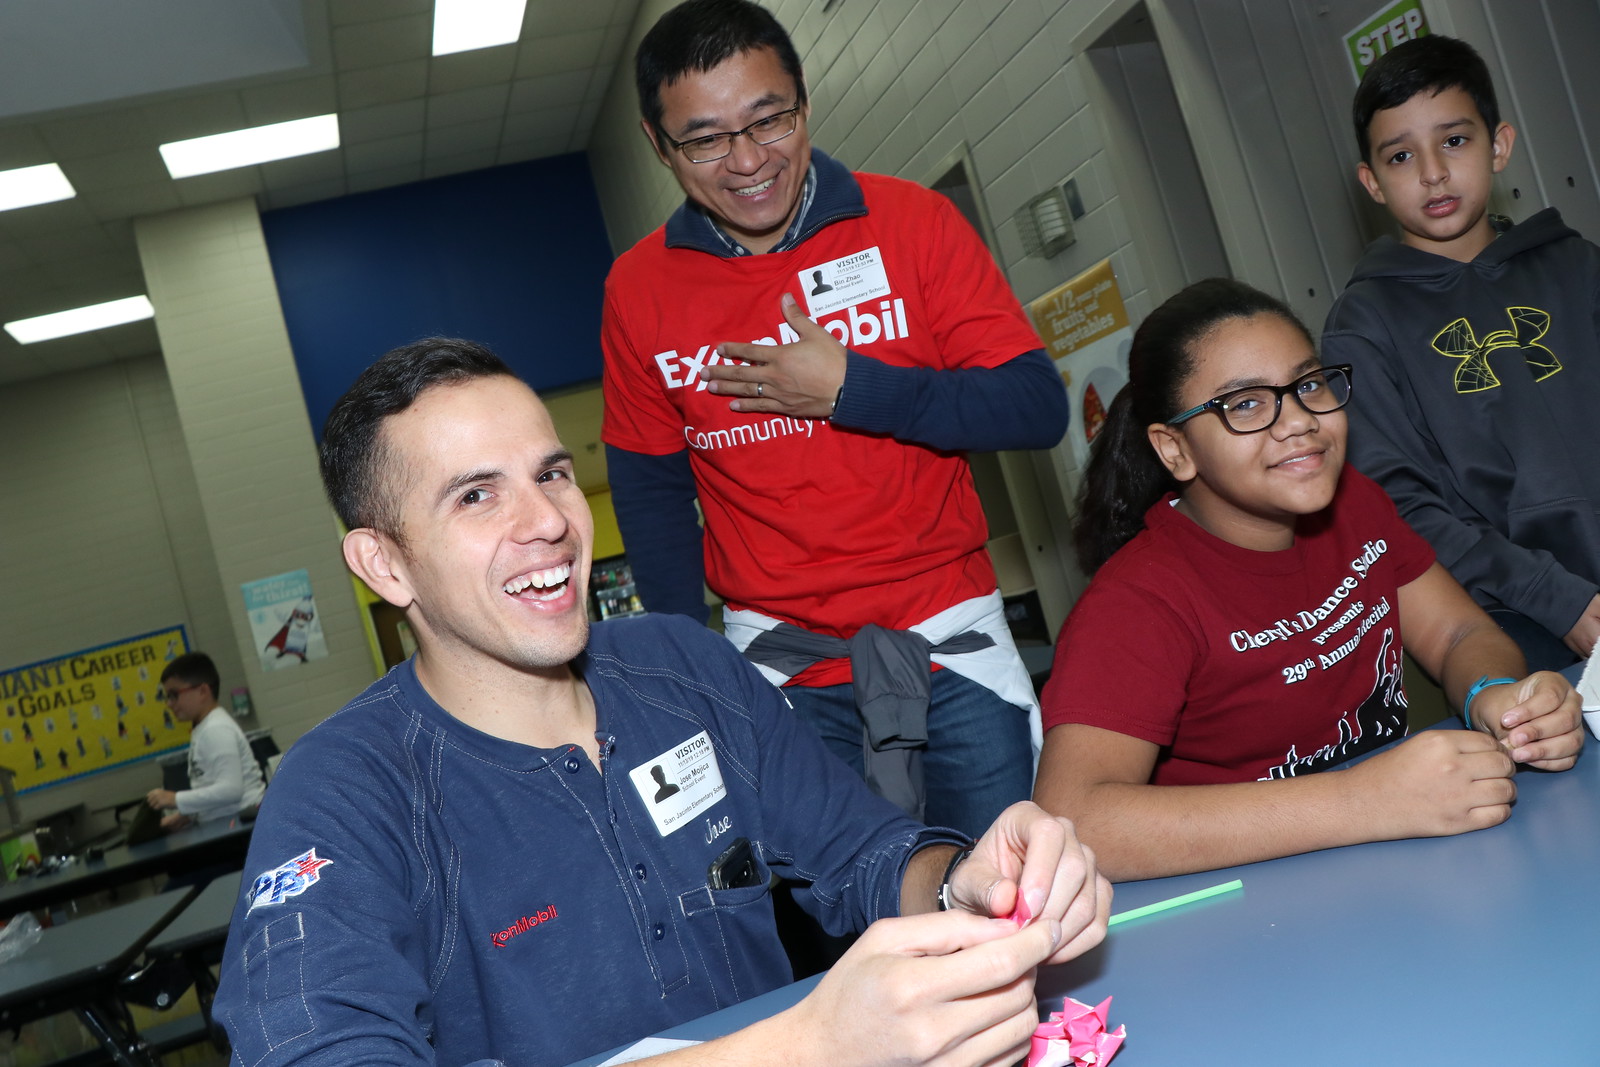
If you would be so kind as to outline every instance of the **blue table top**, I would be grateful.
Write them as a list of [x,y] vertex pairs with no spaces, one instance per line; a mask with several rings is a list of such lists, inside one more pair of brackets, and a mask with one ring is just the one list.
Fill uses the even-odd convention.
[[[1041,970],[1037,984],[1042,1013],[1058,1008],[1063,994],[1093,1005],[1111,995],[1110,1025],[1127,1024],[1128,1036],[1114,1067],[1214,1063],[1307,1067],[1355,1064],[1600,1063],[1600,1014],[1594,1007],[1600,961],[1600,920],[1588,893],[1600,887],[1600,756],[1587,752],[1574,770],[1560,774],[1518,773],[1518,802],[1507,824],[1461,836],[1364,844],[1221,870],[1118,885],[1113,911],[1124,911],[1238,878],[1243,890],[1116,926],[1103,945],[1076,961]],[[816,982],[812,979],[663,1032],[665,1037],[707,1040],[796,1003]]]
[[1289,1064],[1536,1062],[1547,1064],[1600,1063],[1600,1013],[1593,1010],[1600,962],[1600,918],[1588,896],[1600,883],[1600,758],[1589,752],[1566,774],[1519,773],[1513,817],[1501,826],[1454,837],[1371,843],[1192,875],[1119,885],[1113,911],[1122,911],[1239,877],[1243,890],[1117,926],[1102,947],[1079,960],[1041,972],[1037,989],[1043,1009],[1064,994],[1091,1004],[1113,995],[1110,1024],[1127,1024],[1129,1035],[1116,1067],[1182,1063]]

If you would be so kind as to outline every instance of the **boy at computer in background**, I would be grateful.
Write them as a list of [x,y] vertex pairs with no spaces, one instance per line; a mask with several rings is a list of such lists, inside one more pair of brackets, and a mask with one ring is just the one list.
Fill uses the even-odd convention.
[[1600,411],[1600,251],[1547,208],[1517,225],[1487,211],[1491,185],[1511,156],[1516,131],[1501,120],[1488,68],[1470,44],[1448,37],[1426,35],[1393,48],[1370,67],[1354,98],[1353,119],[1361,156],[1357,176],[1373,199],[1386,207],[1400,228],[1399,240],[1385,236],[1370,245],[1328,318],[1321,344],[1326,364],[1350,363],[1360,384],[1351,406],[1351,460],[1388,491],[1405,519],[1432,544],[1438,558],[1523,650],[1530,670],[1558,669],[1591,652],[1600,633],[1600,474],[1590,442]]

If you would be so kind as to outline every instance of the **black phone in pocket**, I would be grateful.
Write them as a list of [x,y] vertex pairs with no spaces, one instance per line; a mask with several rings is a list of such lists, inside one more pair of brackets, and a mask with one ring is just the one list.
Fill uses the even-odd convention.
[[711,863],[708,873],[708,885],[714,890],[744,888],[758,886],[761,882],[751,844],[747,838],[739,837]]

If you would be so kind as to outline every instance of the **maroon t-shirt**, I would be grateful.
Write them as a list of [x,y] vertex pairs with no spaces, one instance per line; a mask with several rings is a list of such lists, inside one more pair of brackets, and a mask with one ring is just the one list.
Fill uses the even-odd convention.
[[1431,566],[1433,551],[1398,515],[1392,502],[1377,485],[1347,465],[1331,507],[1300,522],[1293,547],[1275,553],[1248,550],[1218,539],[1172,507],[1171,495],[1146,512],[1147,528],[1104,565],[1069,617],[1058,642],[1054,670],[1042,698],[1044,727],[1082,722],[1162,745],[1152,780],[1156,784],[1199,784],[1279,778],[1322,770],[1406,734],[1406,715],[1397,591]]

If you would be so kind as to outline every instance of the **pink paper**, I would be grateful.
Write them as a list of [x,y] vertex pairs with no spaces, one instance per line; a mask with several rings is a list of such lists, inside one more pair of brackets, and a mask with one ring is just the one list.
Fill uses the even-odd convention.
[[1126,1038],[1126,1026],[1119,1026],[1115,1032],[1106,1032],[1108,1008],[1112,998],[1108,997],[1097,1006],[1092,1008],[1069,997],[1063,1000],[1063,1010],[1051,1013],[1050,1017],[1039,1025],[1033,1036],[1026,1067],[1101,1067],[1110,1062]]

